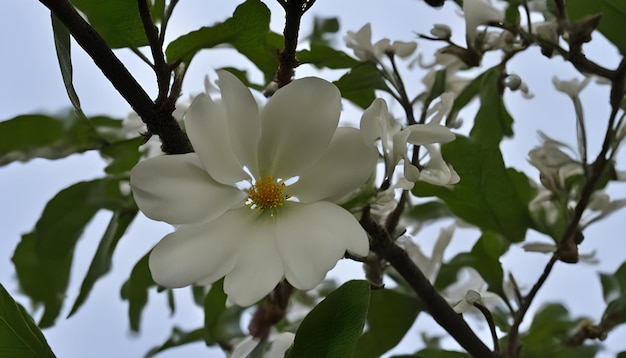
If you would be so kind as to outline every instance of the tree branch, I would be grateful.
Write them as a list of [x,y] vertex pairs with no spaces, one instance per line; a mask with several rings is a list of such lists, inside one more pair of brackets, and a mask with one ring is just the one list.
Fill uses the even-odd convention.
[[299,62],[295,57],[298,40],[298,35],[302,16],[313,4],[316,0],[277,0],[285,11],[284,44],[284,49],[279,55],[279,66],[276,72],[274,80],[280,88],[290,83],[295,74],[294,69],[299,66]]
[[422,300],[427,310],[437,323],[442,327],[465,349],[474,357],[497,357],[494,353],[478,338],[459,313],[458,315],[444,298],[438,293],[419,269],[411,260],[406,252],[392,241],[388,232],[371,217],[369,207],[365,207],[360,223],[371,236],[370,247],[380,257],[386,260],[400,273]]
[[169,154],[179,154],[193,151],[187,137],[171,114],[174,108],[158,108],[139,84],[117,57],[96,30],[83,19],[68,0],[40,0],[40,2],[50,9],[68,29],[76,41],[85,51],[122,96],[139,115],[148,127],[149,134],[158,134],[162,141],[162,150]]

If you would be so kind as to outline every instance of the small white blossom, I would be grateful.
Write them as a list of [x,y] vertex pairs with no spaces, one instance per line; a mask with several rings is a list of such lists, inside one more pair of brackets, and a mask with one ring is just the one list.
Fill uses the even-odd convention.
[[504,302],[497,294],[487,291],[487,283],[475,269],[468,267],[464,267],[458,272],[458,281],[444,290],[444,295],[454,306],[454,310],[458,313],[478,313],[478,310],[474,307],[474,303],[478,302],[489,309]]
[[131,184],[138,207],[150,218],[176,225],[176,231],[168,235],[157,244],[150,254],[149,265],[154,280],[160,285],[171,288],[210,284],[225,276],[224,289],[230,302],[243,306],[251,305],[264,297],[284,278],[297,289],[308,290],[318,285],[346,252],[365,257],[369,251],[367,236],[354,216],[333,202],[358,188],[373,174],[378,154],[372,145],[365,143],[359,130],[352,128],[337,128],[341,109],[341,95],[333,84],[318,78],[299,79],[278,90],[263,109],[259,108],[251,92],[233,75],[225,71],[219,71],[220,100],[215,100],[203,93],[194,99],[185,117],[187,133],[196,152],[179,155],[158,156],[139,162],[131,171]]
[[470,46],[473,46],[478,32],[478,27],[492,22],[501,22],[504,18],[504,13],[500,10],[496,8],[486,0],[465,0],[463,3],[463,10],[466,22],[466,33],[467,41]]
[[[523,250],[527,252],[549,253],[553,253],[557,251],[557,247],[555,244],[534,242],[529,242],[522,245]],[[579,260],[586,263],[591,264],[596,264],[599,262],[595,256],[595,251],[585,254],[579,254]]]
[[450,27],[450,26],[443,24],[434,24],[433,28],[429,32],[435,37],[439,39],[448,39],[451,37],[452,31]]
[[371,25],[368,23],[356,32],[349,31],[344,38],[347,47],[352,49],[356,57],[362,61],[367,62],[380,63],[385,54],[396,55],[402,58],[410,56],[417,49],[417,44],[414,42],[394,41],[393,43],[388,39],[382,39],[372,45],[371,32]]
[[553,84],[557,90],[564,93],[570,97],[573,98],[577,97],[582,90],[587,86],[591,79],[590,77],[586,77],[583,81],[579,81],[579,80],[575,78],[571,80],[567,81],[563,80],[563,81],[559,80],[555,75],[552,79]]
[[456,227],[454,224],[441,229],[439,235],[431,253],[430,258],[425,255],[417,244],[408,237],[404,236],[399,239],[399,243],[405,250],[411,259],[428,279],[432,283],[434,283],[437,277],[440,268],[443,262],[444,251],[451,241],[453,235]]
[[[295,334],[288,332],[284,332],[282,333],[274,333],[270,335],[269,340],[270,344],[268,349],[261,355],[265,358],[283,358],[286,352],[294,342]],[[247,358],[260,343],[260,339],[248,336],[237,344],[234,348],[230,358]]]

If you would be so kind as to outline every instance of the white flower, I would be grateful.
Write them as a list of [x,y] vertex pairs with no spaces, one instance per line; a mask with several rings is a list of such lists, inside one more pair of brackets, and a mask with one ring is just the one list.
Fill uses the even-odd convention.
[[465,0],[463,3],[463,10],[466,22],[466,35],[468,44],[472,46],[474,45],[474,41],[478,33],[478,26],[487,24],[491,22],[501,22],[504,18],[504,13],[492,5],[486,0]]
[[[557,252],[557,246],[554,244],[535,242],[529,242],[522,245],[522,249],[527,252],[552,253]],[[578,256],[580,261],[590,264],[596,264],[599,262],[595,256],[595,251],[585,254],[579,254]]]
[[396,165],[403,159],[404,165],[404,176],[409,182],[414,182],[418,179],[420,174],[418,169],[412,165],[407,153],[408,148],[408,144],[419,145],[423,145],[435,143],[448,143],[455,139],[455,135],[448,128],[437,123],[420,124],[416,124],[403,128],[391,115],[388,110],[386,103],[383,99],[378,98],[374,100],[370,106],[364,111],[361,121],[361,130],[367,143],[372,143],[379,139],[381,140],[383,157],[385,158],[386,170],[386,174],[387,178],[391,178],[395,170]]
[[439,149],[433,145],[423,145],[428,150],[430,159],[420,173],[419,180],[435,185],[442,186],[457,184],[460,180],[460,177],[450,164],[446,163],[443,158]]
[[557,193],[565,187],[565,182],[570,177],[583,174],[584,170],[581,163],[573,158],[562,149],[572,150],[568,145],[559,141],[553,139],[541,132],[538,133],[543,142],[541,146],[536,147],[529,152],[529,162],[538,169],[541,175],[540,178],[543,185],[552,192]]
[[409,237],[403,237],[399,244],[401,244],[411,259],[428,279],[432,283],[434,283],[437,277],[438,273],[443,261],[443,255],[446,248],[449,244],[455,230],[456,226],[453,224],[445,228],[441,228],[440,233],[429,258],[423,253],[418,244],[414,243]]
[[160,285],[173,288],[194,284],[207,285],[225,276],[224,285],[229,301],[242,306],[250,305],[267,295],[283,277],[297,289],[309,290],[318,285],[346,251],[358,256],[366,256],[369,250],[367,236],[355,218],[347,211],[332,202],[362,185],[374,172],[377,155],[375,149],[364,142],[359,130],[352,128],[337,128],[341,108],[340,93],[334,85],[317,77],[297,80],[277,91],[261,111],[251,93],[236,77],[225,71],[219,71],[219,82],[222,98],[216,102],[204,93],[194,99],[185,118],[186,130],[196,153],[162,156],[148,159],[137,164],[131,173],[131,183],[137,205],[150,218],[177,225],[176,231],[163,238],[150,253],[149,265],[153,278]]
[[487,291],[487,284],[475,269],[469,267],[465,267],[458,272],[458,281],[454,284],[450,286],[444,291],[444,295],[454,306],[454,310],[458,313],[470,312],[478,314],[478,310],[474,307],[474,303],[478,302],[489,309],[501,303],[502,299],[497,294]]
[[[290,332],[285,332],[281,333],[275,333],[269,336],[270,347],[261,355],[265,358],[283,358],[286,352],[293,343],[294,342],[295,334]],[[249,336],[244,339],[235,346],[231,355],[231,358],[247,358],[260,343],[260,339]]]
[[372,45],[371,34],[371,25],[368,23],[356,32],[348,31],[347,35],[344,38],[347,47],[353,49],[354,55],[361,60],[365,62],[369,62],[380,63],[384,54],[394,54],[402,58],[405,58],[411,55],[417,48],[417,44],[413,42],[394,41],[393,43],[388,39],[382,39]]
[[567,81],[563,81],[559,80],[556,76],[553,76],[552,81],[554,85],[557,90],[564,93],[570,97],[573,98],[577,97],[582,90],[584,89],[591,79],[590,77],[586,77],[583,81],[579,81],[579,80],[575,78],[571,80]]
[[452,31],[450,27],[450,26],[443,24],[434,24],[432,29],[430,31],[431,35],[439,39],[448,39],[451,37]]

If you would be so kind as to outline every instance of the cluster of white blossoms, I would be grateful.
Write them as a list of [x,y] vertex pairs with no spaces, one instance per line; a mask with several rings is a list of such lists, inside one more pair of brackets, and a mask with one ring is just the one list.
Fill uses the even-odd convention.
[[243,306],[251,305],[264,297],[284,278],[297,289],[309,290],[318,285],[346,252],[356,256],[366,256],[370,250],[367,235],[353,215],[333,202],[362,185],[374,172],[378,156],[375,147],[366,141],[358,129],[337,127],[341,109],[341,95],[333,84],[318,78],[307,78],[296,80],[276,92],[264,108],[260,109],[248,88],[229,72],[222,71],[218,74],[221,99],[215,100],[206,94],[200,94],[193,100],[184,118],[186,130],[195,152],[181,155],[159,156],[140,161],[131,172],[131,183],[136,203],[147,217],[175,225],[176,230],[161,240],[150,253],[149,265],[154,281],[163,286],[173,288],[195,284],[208,285],[225,276],[224,289],[230,302]]

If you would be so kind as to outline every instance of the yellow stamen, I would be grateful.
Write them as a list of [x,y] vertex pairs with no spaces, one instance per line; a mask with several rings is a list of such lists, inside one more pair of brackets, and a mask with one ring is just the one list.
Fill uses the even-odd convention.
[[275,181],[272,176],[262,176],[249,190],[246,205],[252,208],[258,209],[262,211],[270,208],[272,216],[274,209],[281,207],[284,203],[284,201],[290,197],[289,195],[284,193],[285,183]]

